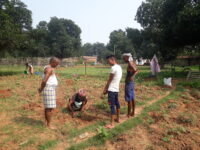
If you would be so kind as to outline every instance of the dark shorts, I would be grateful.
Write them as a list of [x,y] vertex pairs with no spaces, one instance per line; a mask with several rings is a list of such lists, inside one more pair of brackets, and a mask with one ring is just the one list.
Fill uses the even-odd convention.
[[113,92],[109,91],[108,94],[108,102],[111,110],[111,114],[114,115],[116,114],[116,109],[119,109],[120,107],[120,105],[118,99],[118,92]]
[[125,84],[125,100],[128,102],[133,101],[135,99],[134,88],[134,83],[132,82],[128,82],[126,83]]

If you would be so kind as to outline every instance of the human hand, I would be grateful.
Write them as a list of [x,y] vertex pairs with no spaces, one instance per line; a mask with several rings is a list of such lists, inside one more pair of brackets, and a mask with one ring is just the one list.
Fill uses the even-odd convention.
[[108,92],[108,90],[106,89],[104,89],[103,93],[105,96]]
[[42,90],[40,87],[38,90],[39,94],[43,91]]

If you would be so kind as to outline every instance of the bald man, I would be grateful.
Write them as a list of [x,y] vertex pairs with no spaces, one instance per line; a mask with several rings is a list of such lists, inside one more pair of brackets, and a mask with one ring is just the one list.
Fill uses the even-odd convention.
[[39,93],[42,93],[43,99],[43,101],[45,109],[44,111],[46,124],[48,128],[54,129],[54,128],[51,124],[52,112],[56,107],[56,88],[58,84],[58,82],[54,71],[57,66],[59,65],[60,61],[58,58],[54,57],[52,58],[51,58],[48,65],[44,67],[44,71],[43,78],[41,85],[42,86],[38,89]]

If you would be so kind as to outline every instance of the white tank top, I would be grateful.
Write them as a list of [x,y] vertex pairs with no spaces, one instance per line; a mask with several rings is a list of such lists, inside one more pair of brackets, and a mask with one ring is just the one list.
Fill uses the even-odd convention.
[[[57,86],[58,84],[58,83],[55,73],[53,73],[48,79],[46,84],[49,85]],[[50,66],[46,66],[45,65],[44,70],[48,67]],[[43,77],[44,79],[44,75],[43,73]]]

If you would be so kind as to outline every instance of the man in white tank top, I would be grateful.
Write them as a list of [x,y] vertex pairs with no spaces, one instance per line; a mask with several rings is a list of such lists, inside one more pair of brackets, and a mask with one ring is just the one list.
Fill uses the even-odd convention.
[[53,129],[54,127],[51,126],[51,122],[52,114],[53,109],[56,108],[56,87],[58,84],[58,82],[55,74],[54,69],[59,65],[60,61],[58,58],[54,57],[50,59],[49,65],[45,66],[44,68],[44,72],[43,79],[41,85],[42,86],[38,89],[39,93],[42,93],[43,99],[45,110],[45,118],[46,124],[49,128]]

